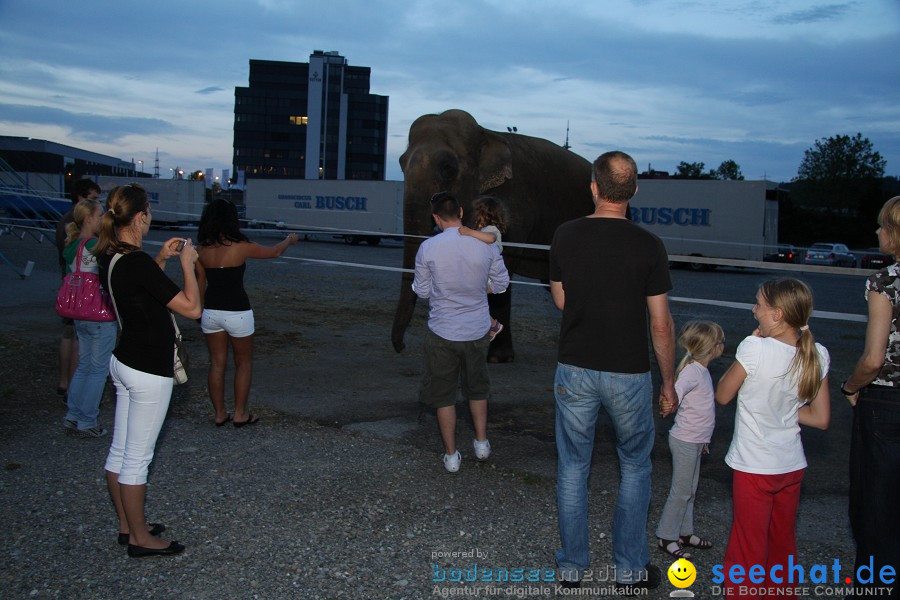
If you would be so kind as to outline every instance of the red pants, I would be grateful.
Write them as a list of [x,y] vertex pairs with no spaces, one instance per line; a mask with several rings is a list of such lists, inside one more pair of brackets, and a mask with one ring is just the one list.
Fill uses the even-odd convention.
[[[794,555],[794,565],[798,562],[796,555],[796,536],[795,521],[798,508],[801,485],[805,470],[775,475],[751,474],[735,470],[733,476],[733,523],[724,559],[726,595],[730,598],[760,598],[756,593],[740,594],[741,588],[782,587],[796,587],[796,582],[788,585],[788,555]],[[754,583],[747,577],[753,565],[760,565],[766,570],[762,583]],[[740,583],[732,582],[729,577],[732,565],[742,565],[745,579]],[[780,570],[776,569],[775,576],[782,579],[782,583],[773,583],[769,577],[770,571],[774,565],[783,566]]]

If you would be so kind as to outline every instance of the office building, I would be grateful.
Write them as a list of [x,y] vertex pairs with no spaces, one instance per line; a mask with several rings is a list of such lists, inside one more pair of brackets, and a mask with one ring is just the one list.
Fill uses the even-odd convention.
[[236,177],[241,181],[241,173],[247,178],[337,179],[384,180],[385,174],[388,97],[369,93],[371,68],[348,65],[347,59],[336,53],[315,50],[307,63],[259,60],[250,60],[249,87],[235,87],[233,162]]

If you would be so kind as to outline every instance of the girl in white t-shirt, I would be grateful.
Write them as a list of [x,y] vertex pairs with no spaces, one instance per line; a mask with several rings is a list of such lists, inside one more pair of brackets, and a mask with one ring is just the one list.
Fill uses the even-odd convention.
[[[477,230],[462,226],[458,229],[461,235],[469,235],[488,244],[494,244],[500,254],[502,254],[502,234],[506,232],[506,208],[498,198],[491,196],[481,196],[473,202],[474,216],[474,225]],[[491,342],[502,330],[504,326],[491,315],[491,323],[489,332]],[[489,279],[488,284],[488,293],[491,293],[490,288],[491,283]]]
[[733,523],[724,561],[725,573],[734,565],[742,565],[746,571],[754,565],[762,565],[766,575],[759,587],[777,587],[785,584],[771,581],[768,576],[775,564],[787,569],[788,555],[796,555],[796,519],[801,484],[806,465],[799,424],[826,429],[830,419],[830,400],[828,386],[829,355],[825,347],[814,342],[808,323],[813,310],[812,292],[806,284],[792,277],[766,281],[757,292],[753,313],[759,327],[738,346],[735,361],[718,383],[716,401],[726,405],[738,394],[733,439],[725,460],[733,469]]
[[722,355],[725,341],[723,329],[716,323],[709,321],[690,321],[683,326],[678,338],[678,344],[687,351],[677,369],[675,387],[678,398],[677,407],[669,400],[663,401],[660,408],[663,418],[678,408],[674,425],[668,434],[673,465],[671,486],[656,532],[659,548],[675,558],[691,559],[691,554],[684,550],[684,546],[705,549],[712,548],[712,543],[694,534],[693,521],[694,502],[699,481],[701,455],[707,454],[715,424],[715,395],[712,379],[708,370],[709,363]]

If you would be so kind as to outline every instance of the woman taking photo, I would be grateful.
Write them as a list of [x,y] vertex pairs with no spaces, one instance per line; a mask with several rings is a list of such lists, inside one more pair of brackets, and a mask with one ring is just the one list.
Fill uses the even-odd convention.
[[[63,424],[66,432],[84,437],[103,437],[108,431],[98,423],[99,405],[105,388],[111,354],[115,345],[118,326],[115,321],[100,321],[74,320],[74,326],[77,333],[79,356],[78,364],[69,386],[67,402],[68,408]],[[97,199],[86,199],[78,202],[73,209],[73,221],[66,226],[67,238],[62,252],[68,273],[78,270],[88,273],[99,273],[98,263],[91,251],[98,243],[95,236],[104,210]]]
[[868,317],[864,351],[851,375],[843,384],[841,390],[853,408],[850,466],[850,520],[857,548],[855,569],[872,562],[873,586],[882,585],[878,576],[883,566],[890,565],[896,569],[900,563],[900,517],[895,505],[900,492],[900,263],[895,262],[900,249],[900,195],[887,201],[879,213],[877,232],[880,250],[895,257],[894,263],[872,274],[867,281],[865,294],[868,306]]
[[[197,276],[203,300],[201,328],[205,335],[210,355],[210,365],[208,375],[208,390],[215,412],[215,424],[220,427],[233,420],[234,427],[256,424],[260,417],[249,412],[247,406],[252,373],[252,361],[254,317],[243,283],[247,258],[274,258],[282,255],[288,246],[297,243],[299,237],[292,233],[276,246],[268,247],[253,243],[241,232],[236,208],[230,201],[219,199],[211,202],[204,208],[198,230],[198,251]],[[226,412],[224,400],[224,380],[229,344],[233,349],[235,367],[234,384],[234,412],[231,416]]]
[[[194,269],[197,253],[188,239],[179,253],[181,238],[173,238],[164,243],[155,260],[142,250],[142,240],[149,231],[152,217],[146,191],[135,183],[113,189],[107,203],[108,209],[101,219],[98,244],[95,249],[104,286],[110,280],[112,295],[122,327],[121,337],[110,361],[110,371],[118,394],[112,443],[105,465],[108,488],[119,518],[119,544],[128,544],[128,555],[134,557],[177,554],[184,550],[184,546],[174,541],[170,543],[156,537],[166,528],[158,524],[147,525],[144,511],[148,467],[153,457],[156,441],[166,415],[172,391],[175,330],[169,310],[194,320],[201,315],[200,300]],[[184,292],[162,272],[167,258],[179,255],[184,278]]]

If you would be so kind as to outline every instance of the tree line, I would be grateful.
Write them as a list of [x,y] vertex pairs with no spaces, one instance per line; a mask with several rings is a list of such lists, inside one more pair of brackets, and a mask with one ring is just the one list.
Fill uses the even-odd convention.
[[[877,247],[875,232],[878,212],[887,199],[900,194],[900,181],[895,177],[885,177],[886,161],[874,148],[870,140],[857,132],[855,136],[839,135],[818,139],[805,153],[795,178],[780,185],[776,194],[779,204],[779,242],[807,246],[817,242],[841,242],[853,247]],[[704,162],[680,162],[672,179],[744,180],[740,167],[734,160],[725,160],[717,168],[706,171]]]

